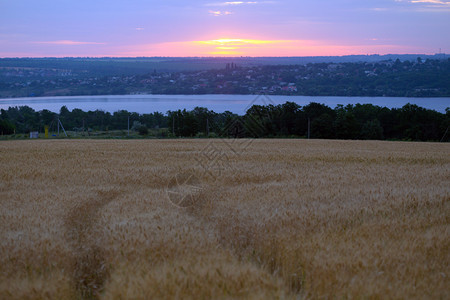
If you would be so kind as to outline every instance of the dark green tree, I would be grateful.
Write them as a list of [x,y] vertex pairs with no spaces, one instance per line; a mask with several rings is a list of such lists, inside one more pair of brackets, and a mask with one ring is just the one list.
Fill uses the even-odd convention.
[[384,138],[383,135],[383,129],[380,123],[377,119],[367,121],[363,126],[361,130],[361,137],[362,139],[371,140],[381,140]]
[[12,123],[7,120],[0,119],[0,134],[2,135],[6,135],[13,134],[15,131],[15,127]]
[[311,123],[311,138],[327,139],[331,139],[335,137],[334,122],[333,118],[329,113],[325,113],[314,119]]
[[335,110],[336,110],[335,128],[336,132],[336,138],[341,139],[357,139],[360,133],[360,129],[357,121],[353,113],[351,112],[352,106],[350,105],[344,108],[342,105],[338,105]]

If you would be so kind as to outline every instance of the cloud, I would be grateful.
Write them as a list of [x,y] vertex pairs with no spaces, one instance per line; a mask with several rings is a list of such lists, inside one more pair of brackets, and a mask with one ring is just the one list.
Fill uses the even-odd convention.
[[432,0],[408,0],[407,2],[417,6],[415,10],[422,12],[449,12],[450,10],[450,1]]
[[[270,4],[277,3],[274,1],[229,1],[227,2],[209,3],[205,6],[212,7],[217,7],[236,6],[252,5],[265,4]],[[233,12],[227,11],[215,10],[211,10],[210,9],[209,14],[216,16],[222,16],[229,15],[233,14]]]
[[42,41],[34,42],[32,43],[39,44],[44,44],[63,45],[72,46],[75,45],[102,45],[106,43],[90,42],[75,41],[69,40],[58,40],[56,41]]
[[377,7],[375,8],[371,8],[371,10],[379,12],[389,11],[387,10],[389,9],[381,7]]
[[234,46],[253,45],[264,44],[277,43],[286,42],[290,42],[292,41],[271,40],[265,40],[245,39],[216,39],[218,40],[197,41],[193,42],[196,43],[202,44],[217,45],[222,46],[227,45]]
[[388,8],[370,8],[370,10],[379,12],[390,11],[408,12],[412,11],[419,12],[450,12],[450,1],[434,0],[393,0],[400,5],[394,7]]
[[210,5],[213,6],[223,6],[238,5],[255,4],[259,3],[257,2],[246,2],[236,1],[234,2],[229,2],[215,3]]
[[235,5],[250,4],[256,4],[259,2],[246,2],[236,1],[234,2],[226,2],[223,4],[228,5]]
[[232,12],[228,11],[216,11],[210,10],[209,13],[210,14],[214,16],[224,16],[233,14]]
[[419,3],[434,4],[439,5],[450,6],[450,1],[446,1],[432,0],[412,0],[411,3]]
[[450,8],[450,1],[434,0],[395,0],[395,2],[406,3],[404,2],[411,4],[421,5],[432,8]]
[[140,31],[144,30],[144,28],[142,27],[138,27],[136,28],[135,29],[135,30]]
[[205,5],[208,6],[231,6],[246,5],[265,4],[273,4],[277,2],[275,1],[229,1],[231,2],[227,2],[211,3]]

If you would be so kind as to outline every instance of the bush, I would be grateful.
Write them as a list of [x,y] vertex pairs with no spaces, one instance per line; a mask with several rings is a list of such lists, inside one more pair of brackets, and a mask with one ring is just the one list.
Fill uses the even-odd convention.
[[139,135],[148,135],[149,133],[149,132],[148,128],[144,125],[143,125],[139,127],[138,130]]
[[0,135],[6,135],[13,134],[15,130],[15,126],[7,120],[4,120],[0,119]]

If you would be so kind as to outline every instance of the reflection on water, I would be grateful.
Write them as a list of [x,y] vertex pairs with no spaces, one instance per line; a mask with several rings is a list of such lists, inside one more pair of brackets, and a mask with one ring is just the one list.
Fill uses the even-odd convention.
[[[185,109],[190,110],[198,106],[205,107],[216,112],[223,112],[227,110],[239,114],[244,114],[247,107],[257,96],[253,95],[125,95],[123,96],[87,96],[20,98],[0,99],[0,108],[5,109],[11,106],[29,106],[38,111],[43,109],[47,109],[54,112],[59,112],[60,108],[65,105],[70,110],[77,108],[81,109],[85,111],[98,109],[110,112],[114,112],[120,110],[126,110],[132,112],[146,113],[159,112],[165,113],[170,110]],[[302,106],[309,104],[311,102],[317,102],[325,104],[332,108],[339,104],[343,105],[360,103],[364,104],[368,103],[389,108],[399,108],[403,106],[407,103],[416,104],[422,107],[439,111],[444,112],[447,107],[450,107],[450,98],[414,98],[392,97],[330,97],[290,96],[269,96],[271,104],[282,104],[288,101],[294,102]],[[256,102],[255,104],[264,105],[269,103],[265,100],[260,103]]]

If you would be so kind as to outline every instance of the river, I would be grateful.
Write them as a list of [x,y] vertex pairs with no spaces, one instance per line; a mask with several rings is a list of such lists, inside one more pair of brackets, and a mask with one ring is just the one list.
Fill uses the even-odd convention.
[[408,103],[415,104],[421,107],[438,111],[444,113],[446,108],[450,106],[450,98],[417,98],[395,97],[333,97],[321,96],[317,97],[311,96],[268,96],[246,95],[127,95],[113,96],[109,95],[107,96],[86,96],[52,97],[12,98],[0,99],[0,109],[6,109],[12,106],[28,106],[37,111],[45,109],[55,112],[59,112],[60,108],[65,105],[70,110],[77,108],[81,109],[85,111],[92,110],[103,110],[112,113],[119,110],[126,110],[132,112],[145,113],[160,112],[165,113],[170,110],[184,109],[191,110],[197,106],[204,107],[219,113],[227,110],[239,114],[244,114],[247,109],[253,104],[266,105],[271,104],[275,105],[284,103],[288,101],[294,102],[302,106],[309,104],[311,102],[316,102],[324,104],[334,109],[339,104],[371,104],[391,108],[399,108]]

